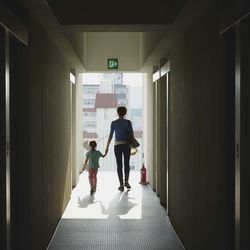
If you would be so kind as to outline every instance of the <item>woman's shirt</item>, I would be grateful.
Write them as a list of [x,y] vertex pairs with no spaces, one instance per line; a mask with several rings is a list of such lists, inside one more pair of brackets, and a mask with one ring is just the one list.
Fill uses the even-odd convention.
[[86,157],[88,160],[88,167],[94,169],[92,168],[96,169],[100,167],[99,164],[99,158],[102,157],[102,153],[100,151],[96,150],[91,150],[86,153]]
[[128,132],[133,133],[133,130],[131,121],[126,119],[119,119],[112,121],[110,129],[110,137],[113,137],[113,133],[115,132],[115,144],[125,144],[127,139],[127,136]]

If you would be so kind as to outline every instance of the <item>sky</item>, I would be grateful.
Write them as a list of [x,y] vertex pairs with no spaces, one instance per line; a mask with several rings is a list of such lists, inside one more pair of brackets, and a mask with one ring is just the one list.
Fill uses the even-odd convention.
[[123,82],[125,85],[129,85],[134,86],[142,87],[143,75],[142,73],[123,73]]
[[[127,85],[134,86],[142,86],[143,76],[143,74],[141,73],[123,73],[123,83]],[[83,76],[83,84],[97,84],[102,78],[103,73],[84,73]]]

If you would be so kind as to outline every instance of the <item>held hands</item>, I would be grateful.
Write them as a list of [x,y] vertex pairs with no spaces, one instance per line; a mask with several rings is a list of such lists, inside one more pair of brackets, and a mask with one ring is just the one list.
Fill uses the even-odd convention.
[[105,150],[105,152],[103,156],[104,157],[107,155],[108,151],[108,145]]

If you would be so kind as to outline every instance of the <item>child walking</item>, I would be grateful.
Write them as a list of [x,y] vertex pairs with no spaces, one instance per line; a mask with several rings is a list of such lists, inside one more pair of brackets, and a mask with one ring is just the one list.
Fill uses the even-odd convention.
[[96,141],[90,141],[89,143],[90,149],[86,154],[86,158],[84,162],[83,170],[84,170],[88,163],[87,171],[88,169],[89,176],[90,190],[90,194],[92,194],[96,191],[97,179],[97,174],[99,166],[99,159],[100,157],[104,157],[106,156],[108,151],[106,150],[105,149],[105,154],[102,154],[100,151],[96,150],[97,145]]

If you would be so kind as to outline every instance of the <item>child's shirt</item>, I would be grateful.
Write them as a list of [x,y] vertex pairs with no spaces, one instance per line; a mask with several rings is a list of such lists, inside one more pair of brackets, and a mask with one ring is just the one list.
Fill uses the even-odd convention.
[[100,151],[96,150],[91,150],[86,153],[86,157],[89,161],[88,162],[88,167],[94,169],[92,168],[96,169],[100,167],[99,164],[99,159],[102,155],[102,153]]

